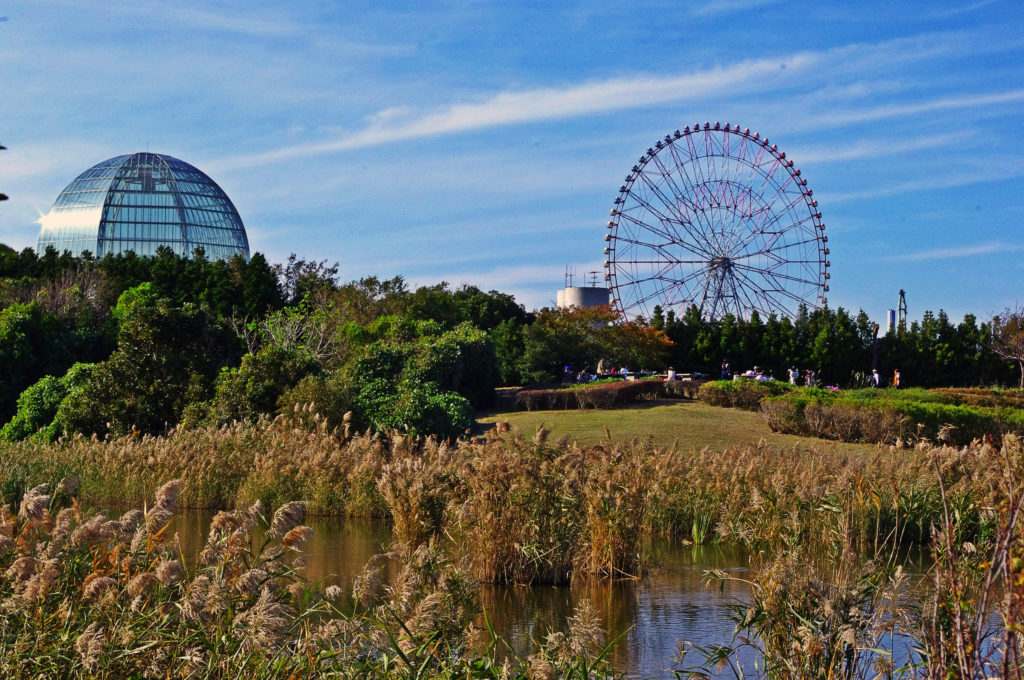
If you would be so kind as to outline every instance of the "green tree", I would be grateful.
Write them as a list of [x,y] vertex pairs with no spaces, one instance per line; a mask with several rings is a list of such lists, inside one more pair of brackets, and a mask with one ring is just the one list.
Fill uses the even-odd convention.
[[617,318],[609,306],[604,307],[557,309],[541,309],[535,321],[524,329],[524,348],[522,375],[527,381],[548,382],[561,378],[564,365],[570,365],[576,371],[586,369],[595,370],[600,359],[604,357],[606,350],[601,341],[601,330]]
[[447,332],[437,322],[385,317],[370,332],[380,338],[363,348],[362,353],[342,370],[343,379],[350,386],[357,427],[406,430],[418,434],[435,434],[446,437],[459,436],[471,422],[474,405],[485,405],[492,397],[498,374],[494,349],[487,334],[466,322]]
[[992,319],[991,325],[992,335],[989,346],[994,353],[1005,360],[1016,364],[1020,371],[1019,387],[1024,390],[1024,307],[1019,306],[1015,308],[1008,308]]
[[0,417],[5,423],[14,413],[17,399],[23,390],[47,374],[63,374],[69,362],[70,335],[52,313],[45,312],[37,301],[26,304],[13,304],[0,311]]
[[238,338],[225,322],[212,318],[208,312],[191,303],[176,307],[165,298],[154,298],[151,286],[144,286],[124,292],[113,314],[121,321],[116,350],[107,361],[99,363],[80,389],[68,395],[59,408],[57,418],[66,433],[79,432],[86,434],[127,434],[133,432],[159,433],[178,423],[187,405],[211,398],[213,382],[221,367],[237,361],[241,349]]
[[95,364],[85,364],[79,363],[72,366],[64,376],[60,377],[51,375],[45,376],[22,392],[17,403],[17,411],[13,419],[0,430],[0,439],[12,441],[26,438],[41,430],[45,439],[52,440],[61,433],[60,424],[55,421],[60,405],[72,392],[81,387],[95,369]]
[[321,366],[304,351],[270,345],[252,354],[246,354],[238,368],[223,368],[216,381],[215,394],[209,409],[211,418],[219,423],[241,420],[254,421],[262,415],[274,413],[283,394],[308,375],[321,373]]
[[520,371],[525,351],[525,343],[523,331],[524,326],[513,319],[506,319],[491,330],[488,334],[494,347],[499,375],[500,385],[520,385],[523,379]]
[[300,258],[293,252],[284,265],[277,265],[272,269],[277,277],[283,300],[286,304],[293,305],[297,304],[308,296],[317,293],[328,293],[336,290],[338,286],[337,277],[340,265],[336,262],[332,265],[327,265],[327,260],[317,261],[308,261]]

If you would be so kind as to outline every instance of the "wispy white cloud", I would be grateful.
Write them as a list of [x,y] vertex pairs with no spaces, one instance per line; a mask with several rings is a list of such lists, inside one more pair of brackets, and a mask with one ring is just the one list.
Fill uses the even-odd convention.
[[919,262],[967,258],[986,255],[1019,252],[1024,249],[1024,244],[1009,244],[997,241],[993,241],[979,244],[935,248],[904,254],[888,256],[881,258],[890,261]]
[[[263,152],[227,157],[214,162],[223,169],[270,164],[292,159],[354,150],[398,142],[515,125],[567,119],[674,103],[708,103],[723,97],[733,98],[738,91],[749,97],[764,91],[780,92],[800,85],[809,74],[869,73],[883,65],[941,57],[948,58],[976,50],[976,35],[959,32],[940,35],[921,35],[872,44],[858,43],[820,51],[802,51],[783,56],[744,60],[740,63],[673,75],[646,73],[567,85],[506,92],[482,96],[478,101],[454,103],[431,111],[419,111],[407,105],[389,107],[367,117],[364,127],[331,139],[289,145]],[[922,102],[892,104],[865,108],[851,106],[858,92],[898,86],[885,80],[882,85],[860,81],[855,88],[843,87],[817,92],[817,105],[826,110],[813,116],[813,127],[831,127],[974,107],[988,107],[1024,101],[1024,89],[940,98]],[[837,111],[829,111],[828,103],[837,99],[845,100]]]
[[[239,7],[240,11],[218,12],[207,6],[190,6],[186,3],[170,3],[159,1],[132,0],[125,2],[110,1],[89,6],[89,12],[101,12],[109,16],[141,18],[146,21],[165,26],[182,26],[193,29],[226,32],[262,37],[299,35],[305,31],[303,26],[288,19],[285,14],[247,4]],[[62,5],[75,10],[83,5],[74,0],[49,0],[49,5]]]
[[787,80],[821,62],[822,54],[798,53],[779,59],[747,60],[731,66],[717,67],[696,73],[668,77],[646,74],[630,78],[615,78],[558,88],[544,88],[515,92],[503,92],[474,103],[454,104],[437,112],[410,118],[407,108],[397,113],[405,122],[397,122],[395,113],[389,110],[382,120],[373,120],[364,129],[339,139],[285,147],[266,152],[222,160],[220,167],[231,167],[271,163],[288,159],[363,148],[415,138],[430,137],[508,125],[572,118],[584,115],[634,108],[712,94],[729,92],[739,87],[768,88],[778,80]]
[[823,125],[838,127],[854,123],[860,123],[959,109],[979,108],[1011,103],[1024,102],[1024,88],[990,93],[965,95],[953,97],[946,97],[920,102],[894,104],[857,110],[849,110],[831,114],[826,113],[818,116],[816,122]]
[[764,7],[770,5],[779,4],[779,0],[707,0],[698,4],[691,9],[690,13],[695,16],[707,16],[717,14],[734,12]]
[[794,147],[788,156],[802,163],[815,163],[820,165],[828,163],[882,157],[929,149],[938,148],[959,144],[976,135],[974,129],[965,131],[941,134],[933,134],[907,139],[878,139],[874,140],[864,139],[852,142],[848,145],[837,147],[816,147],[804,149]]
[[893,183],[860,191],[832,193],[826,194],[829,205],[842,202],[900,195],[914,192],[953,188],[978,184],[1003,181],[1024,176],[1024,168],[1015,157],[1003,159],[990,159],[983,168],[959,168],[949,171],[945,168],[919,179]]
[[981,0],[972,4],[963,6],[946,9],[937,9],[925,13],[926,17],[932,19],[942,19],[973,12],[984,8],[996,3],[999,0]]

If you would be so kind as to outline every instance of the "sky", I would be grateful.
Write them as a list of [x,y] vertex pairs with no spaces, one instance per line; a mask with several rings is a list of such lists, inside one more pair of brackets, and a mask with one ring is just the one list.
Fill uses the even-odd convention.
[[811,2],[744,0],[593,2],[301,2],[0,0],[0,145],[0,190],[11,198],[0,205],[0,241],[18,249],[35,246],[41,217],[64,187],[85,169],[115,155],[147,150],[178,157],[208,173],[232,198],[246,225],[251,248],[278,263],[290,255],[339,263],[342,280],[401,275],[413,286],[445,281],[510,292],[529,309],[553,304],[567,266],[577,271],[577,285],[602,264],[606,220],[624,178],[641,153],[664,135],[693,122],[722,121],[759,131],[793,159],[819,202],[831,252],[829,305],[867,313],[880,323],[905,289],[910,318],[942,308],[957,322],[968,312],[983,318],[1023,302],[1024,258],[1024,3],[1014,0]]

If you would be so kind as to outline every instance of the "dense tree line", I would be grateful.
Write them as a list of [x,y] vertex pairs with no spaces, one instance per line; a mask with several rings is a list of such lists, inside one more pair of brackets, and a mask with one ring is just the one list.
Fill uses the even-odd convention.
[[818,371],[823,381],[845,385],[862,384],[871,368],[873,349],[885,374],[899,367],[907,383],[919,385],[975,385],[1012,384],[1018,371],[1011,356],[998,356],[990,341],[1011,326],[996,320],[979,324],[972,315],[954,326],[942,311],[873,341],[873,327],[864,311],[853,317],[842,309],[802,310],[795,320],[777,317],[704,321],[693,307],[680,318],[657,310],[650,322],[617,320],[609,308],[526,311],[510,294],[442,283],[410,289],[401,277],[339,282],[338,265],[292,258],[273,266],[261,254],[224,261],[207,259],[200,249],[187,258],[162,248],[154,258],[127,253],[100,258],[0,247],[0,437],[21,438],[42,431],[43,435],[159,433],[173,426],[223,423],[285,412],[295,419],[322,417],[337,425],[346,412],[355,427],[457,436],[470,424],[475,409],[488,405],[497,386],[561,381],[567,364],[574,372],[594,372],[599,366],[714,373],[725,358],[736,372],[756,365],[781,377],[789,365]]
[[712,322],[703,320],[693,306],[680,318],[655,310],[651,325],[663,330],[671,341],[670,360],[676,366],[695,368],[716,376],[723,360],[727,360],[734,374],[755,367],[782,379],[789,367],[816,371],[822,381],[843,386],[865,386],[874,364],[887,378],[899,369],[902,383],[926,387],[1012,385],[1017,383],[1013,365],[993,350],[993,339],[1000,326],[999,319],[979,323],[975,315],[967,314],[959,324],[953,324],[943,310],[936,315],[928,310],[919,321],[878,334],[876,346],[873,325],[863,310],[853,316],[845,310],[824,308],[810,312],[802,307],[794,320],[773,315],[764,320],[755,312],[745,321],[731,316]]

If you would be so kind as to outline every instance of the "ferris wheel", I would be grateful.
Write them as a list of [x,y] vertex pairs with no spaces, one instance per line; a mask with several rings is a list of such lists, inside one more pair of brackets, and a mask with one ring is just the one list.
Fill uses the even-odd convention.
[[681,314],[693,304],[705,319],[720,319],[728,314],[747,320],[755,310],[764,317],[773,312],[793,319],[802,305],[814,310],[827,302],[829,250],[818,204],[799,169],[766,138],[735,125],[705,122],[670,133],[644,152],[618,191],[605,237],[605,276],[614,309],[626,318],[650,317],[655,306]]

